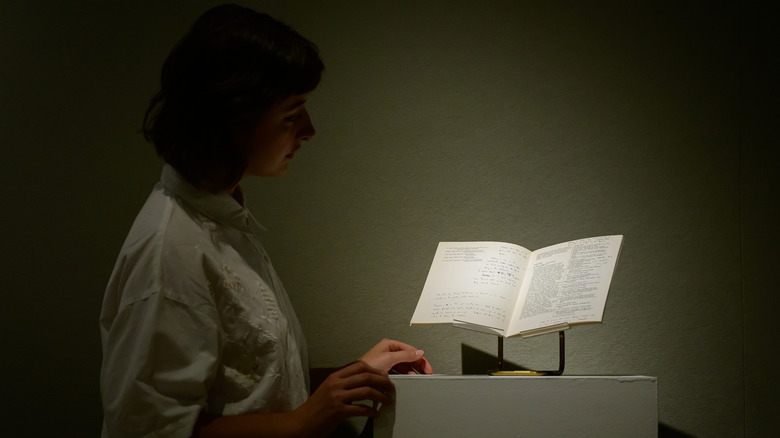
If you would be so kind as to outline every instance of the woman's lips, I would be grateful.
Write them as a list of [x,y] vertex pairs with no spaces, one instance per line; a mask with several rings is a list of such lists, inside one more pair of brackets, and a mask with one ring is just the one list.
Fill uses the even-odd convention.
[[302,146],[298,145],[296,146],[295,146],[292,152],[286,155],[287,158],[293,158],[295,153],[300,147]]

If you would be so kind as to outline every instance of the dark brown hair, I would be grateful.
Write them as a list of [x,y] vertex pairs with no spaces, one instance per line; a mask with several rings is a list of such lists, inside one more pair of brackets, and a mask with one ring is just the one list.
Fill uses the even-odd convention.
[[147,140],[153,143],[159,155],[182,174],[189,182],[201,188],[215,192],[227,189],[238,183],[247,167],[246,159],[233,140],[235,130],[255,122],[277,101],[291,95],[309,93],[318,85],[324,67],[315,45],[286,25],[268,15],[235,5],[223,5],[211,9],[204,13],[171,51],[162,68],[160,90],[151,100],[145,115],[142,131]]

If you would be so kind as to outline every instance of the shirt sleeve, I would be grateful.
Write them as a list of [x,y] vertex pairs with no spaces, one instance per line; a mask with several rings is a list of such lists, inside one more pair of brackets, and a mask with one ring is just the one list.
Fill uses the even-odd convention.
[[161,292],[154,292],[121,308],[107,334],[101,377],[101,395],[103,399],[105,428],[110,438],[137,437],[190,437],[200,412],[206,405],[207,393],[216,373],[220,348],[219,322],[215,311],[207,306],[196,307],[183,303]]

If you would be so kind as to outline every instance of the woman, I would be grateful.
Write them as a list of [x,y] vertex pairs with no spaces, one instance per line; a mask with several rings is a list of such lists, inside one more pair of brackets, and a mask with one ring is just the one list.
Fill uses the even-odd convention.
[[306,96],[317,87],[323,67],[315,46],[287,26],[267,16],[242,7],[225,4],[205,12],[172,51],[163,66],[160,91],[152,100],[145,119],[144,132],[165,162],[161,178],[136,219],[123,246],[106,291],[100,320],[104,355],[101,376],[101,392],[105,414],[103,437],[178,436],[325,436],[349,416],[377,416],[375,405],[392,403],[389,370],[433,372],[422,351],[400,342],[385,339],[354,363],[331,373],[309,397],[309,374],[304,337],[286,293],[257,237],[262,229],[247,209],[239,182],[246,176],[282,176],[302,143],[316,134],[305,106]]

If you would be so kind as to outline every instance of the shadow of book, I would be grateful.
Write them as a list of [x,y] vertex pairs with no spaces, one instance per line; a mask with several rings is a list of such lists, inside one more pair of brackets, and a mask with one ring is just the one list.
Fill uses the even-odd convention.
[[673,428],[670,426],[660,423],[659,424],[658,438],[695,438],[695,436],[681,431]]
[[[461,344],[462,375],[486,375],[490,371],[496,370],[498,366],[498,360],[497,355],[487,353],[472,347],[465,344]],[[522,370],[527,370],[527,368],[512,362],[504,360],[503,369]]]

